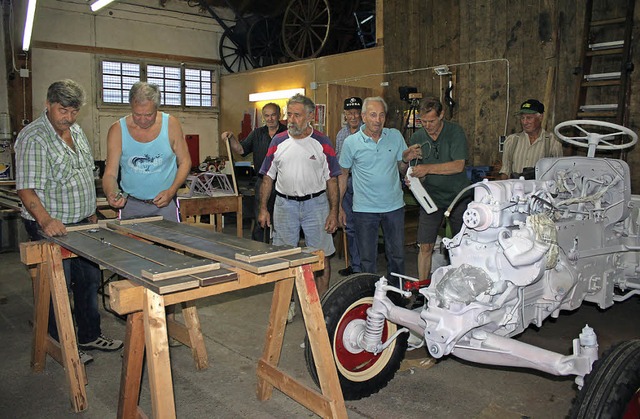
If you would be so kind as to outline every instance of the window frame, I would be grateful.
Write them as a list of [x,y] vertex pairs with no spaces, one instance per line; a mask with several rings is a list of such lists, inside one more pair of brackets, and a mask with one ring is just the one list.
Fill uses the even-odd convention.
[[[180,69],[180,105],[175,105],[161,104],[161,108],[192,112],[196,112],[219,113],[219,88],[220,65],[193,64],[186,62],[176,62],[156,60],[150,60],[120,56],[116,57],[112,56],[97,56],[96,61],[97,83],[97,97],[96,104],[98,109],[121,109],[124,107],[129,108],[128,100],[124,103],[113,103],[104,101],[103,72],[102,67],[104,61],[133,64],[138,64],[140,67],[140,81],[148,81],[148,66],[172,67]],[[186,105],[186,99],[187,94],[186,89],[186,70],[207,71],[211,73],[211,106]]]

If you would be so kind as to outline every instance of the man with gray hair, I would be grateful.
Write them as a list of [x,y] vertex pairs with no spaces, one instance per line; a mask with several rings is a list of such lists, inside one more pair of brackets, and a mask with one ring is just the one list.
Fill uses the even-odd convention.
[[328,288],[331,271],[328,257],[335,252],[332,235],[338,227],[338,198],[337,177],[340,173],[337,159],[330,139],[312,127],[315,110],[314,102],[302,95],[295,95],[287,102],[287,116],[288,130],[276,135],[271,142],[260,172],[263,176],[258,222],[264,227],[271,224],[267,205],[270,194],[275,182],[276,198],[273,217],[273,245],[297,246],[300,236],[300,230],[304,231],[306,246],[323,250],[325,255],[323,275],[315,279],[318,293],[321,297]]
[[[169,220],[179,221],[176,197],[177,191],[183,185],[191,168],[191,160],[180,123],[177,118],[162,112],[158,113],[161,99],[161,93],[157,85],[144,82],[136,82],[131,89],[128,97],[133,113],[122,118],[110,127],[107,137],[107,157],[103,179],[103,188],[109,204],[113,207],[121,209],[120,214],[121,219],[160,215]],[[121,190],[117,182],[119,169],[121,177]]]
[[[48,88],[46,106],[41,116],[23,129],[19,134],[15,144],[16,156],[16,190],[23,204],[22,215],[25,226],[31,240],[40,240],[45,236],[63,236],[67,234],[67,227],[72,225],[97,222],[95,184],[93,171],[94,163],[89,142],[84,132],[76,122],[79,111],[85,100],[85,93],[81,86],[71,80],[53,82]],[[101,272],[98,266],[86,259],[79,257],[62,260],[68,288],[72,289],[74,302],[74,315],[78,332],[78,344],[81,349],[111,351],[120,349],[123,345],[122,341],[110,339],[102,335],[97,300],[97,294],[101,281]],[[52,338],[59,340],[52,304],[50,306],[48,330]],[[92,356],[80,351],[80,361],[87,363],[93,360]]]
[[[387,262],[387,275],[393,272],[404,275],[404,202],[400,174],[405,175],[410,160],[422,156],[419,146],[407,148],[404,139],[398,130],[384,127],[387,109],[387,103],[380,97],[369,97],[364,100],[362,108],[362,118],[364,123],[357,132],[347,137],[342,147],[339,161],[342,171],[339,181],[340,185],[340,192],[343,198],[346,190],[348,176],[350,172],[353,180],[353,207],[356,242],[360,256],[362,272],[377,273],[377,265],[378,230],[382,226]],[[344,226],[346,222],[345,210],[340,207],[340,220]]]

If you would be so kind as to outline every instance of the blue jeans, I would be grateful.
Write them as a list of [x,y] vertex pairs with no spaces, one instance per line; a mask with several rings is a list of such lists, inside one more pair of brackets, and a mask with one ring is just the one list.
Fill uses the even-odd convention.
[[[85,344],[94,340],[101,334],[100,319],[98,308],[97,295],[101,282],[101,272],[98,266],[89,260],[79,257],[62,260],[67,287],[73,294],[74,308],[73,312],[77,329],[78,344]],[[38,224],[34,221],[23,219],[27,233],[32,241],[43,240],[38,230]],[[54,340],[59,340],[53,305],[50,303],[48,331]]]
[[392,272],[404,274],[404,207],[393,211],[384,213],[376,213],[354,212],[354,220],[356,239],[361,261],[361,272],[377,273],[377,258],[378,236],[379,227],[382,227],[387,265],[387,278],[391,280],[390,273]]
[[300,237],[300,229],[304,232],[306,246],[323,251],[326,258],[335,252],[332,235],[325,231],[325,224],[329,211],[329,205],[326,193],[305,201],[290,200],[276,195],[273,218],[273,245],[279,246],[283,245],[297,247]]
[[352,210],[353,198],[353,192],[352,177],[350,175],[347,182],[347,188],[343,197],[342,206],[346,216],[346,220],[345,233],[347,237],[348,249],[350,257],[350,265],[354,272],[361,272],[361,267],[360,256],[356,240],[354,221],[354,214]]

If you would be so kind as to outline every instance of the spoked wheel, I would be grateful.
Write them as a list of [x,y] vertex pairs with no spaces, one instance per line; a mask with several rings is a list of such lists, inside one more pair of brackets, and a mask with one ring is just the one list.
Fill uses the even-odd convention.
[[235,26],[233,26],[224,31],[219,44],[219,54],[224,66],[229,72],[234,73],[249,70],[255,68],[246,46],[246,33]]
[[[322,299],[322,304],[326,325],[343,394],[346,400],[356,400],[374,394],[387,385],[399,368],[407,348],[408,333],[403,333],[382,352],[376,355],[363,350],[355,344],[356,337],[364,331],[367,309],[372,306],[375,282],[380,278],[376,275],[363,273],[351,276],[330,288]],[[305,358],[309,371],[316,384],[320,384],[318,378],[309,342],[305,340]],[[386,320],[381,341],[384,342],[397,331],[398,326]]]
[[249,30],[247,40],[247,45],[249,53],[257,67],[264,67],[282,62],[285,55],[282,48],[281,23],[277,19],[271,18],[262,18],[252,24]]
[[290,57],[295,60],[299,60],[318,56],[325,44],[329,35],[330,17],[329,5],[327,0],[291,0],[288,5],[283,16],[282,37],[285,50]]
[[585,384],[575,401],[570,416],[572,418],[610,418],[637,419],[640,415],[640,340],[633,340],[620,343],[605,353],[602,358],[594,363],[593,370],[585,379]]

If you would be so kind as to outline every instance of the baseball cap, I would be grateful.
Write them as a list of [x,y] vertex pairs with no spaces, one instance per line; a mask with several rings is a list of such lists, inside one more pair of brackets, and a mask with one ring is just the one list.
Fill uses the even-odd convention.
[[351,97],[344,100],[344,110],[356,109],[361,110],[362,108],[362,99],[358,97]]
[[540,113],[540,114],[544,113],[544,105],[540,101],[533,99],[529,99],[522,103],[520,109],[517,113],[520,114],[531,114]]

